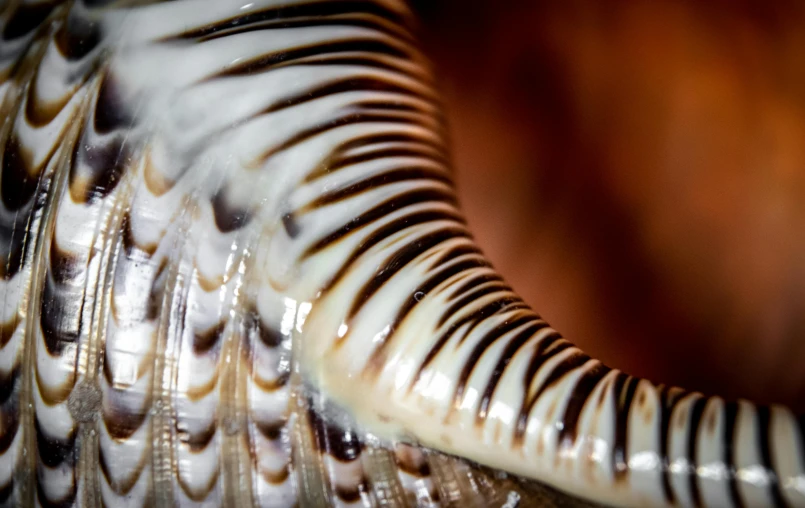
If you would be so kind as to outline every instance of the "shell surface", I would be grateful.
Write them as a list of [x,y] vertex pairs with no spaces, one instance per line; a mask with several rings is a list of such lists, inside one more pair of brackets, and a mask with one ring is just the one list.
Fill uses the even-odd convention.
[[426,58],[417,46],[414,15],[398,0],[180,0],[168,2],[14,0],[1,7],[0,93],[3,118],[0,178],[3,313],[0,344],[0,502],[26,506],[587,506],[580,498],[617,506],[805,506],[805,420],[783,407],[760,407],[651,384],[600,364],[562,338],[506,285],[474,243],[456,201],[438,96]]

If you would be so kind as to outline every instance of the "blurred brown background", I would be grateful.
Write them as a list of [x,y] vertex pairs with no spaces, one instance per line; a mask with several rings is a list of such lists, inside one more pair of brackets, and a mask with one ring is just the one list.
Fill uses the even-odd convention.
[[483,248],[520,293],[565,336],[610,365],[647,378],[723,395],[786,403],[805,410],[805,98],[805,2],[718,0],[422,0],[413,2],[423,18],[423,38],[441,81],[453,138],[456,172],[463,204]]

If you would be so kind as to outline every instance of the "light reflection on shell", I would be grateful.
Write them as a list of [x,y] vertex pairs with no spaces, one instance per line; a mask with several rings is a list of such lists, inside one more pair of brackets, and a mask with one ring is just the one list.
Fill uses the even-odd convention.
[[0,225],[3,309],[0,344],[0,498],[5,505],[41,506],[587,506],[573,496],[623,506],[805,506],[805,421],[781,407],[758,407],[650,384],[606,367],[572,346],[520,300],[482,257],[456,205],[438,100],[425,56],[417,48],[412,14],[398,0],[178,0],[173,2],[12,0],[3,4],[0,70],[3,115]]

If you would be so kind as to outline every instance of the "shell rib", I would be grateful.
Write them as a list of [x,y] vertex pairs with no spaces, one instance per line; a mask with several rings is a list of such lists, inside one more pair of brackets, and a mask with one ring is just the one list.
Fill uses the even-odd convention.
[[0,94],[3,114],[0,207],[2,322],[0,333],[0,502],[28,506],[584,506],[582,498],[615,506],[805,506],[805,420],[783,407],[760,407],[652,384],[606,367],[565,340],[513,293],[477,248],[456,203],[441,111],[427,60],[417,47],[413,16],[399,0],[179,0],[161,3],[130,0],[10,0],[0,10]]

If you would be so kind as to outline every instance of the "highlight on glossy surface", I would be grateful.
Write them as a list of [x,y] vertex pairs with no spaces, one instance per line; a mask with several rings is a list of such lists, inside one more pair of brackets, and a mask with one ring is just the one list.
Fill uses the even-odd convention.
[[805,420],[782,407],[759,407],[655,385],[604,366],[572,346],[518,298],[482,256],[457,206],[439,103],[426,58],[417,47],[413,15],[397,0],[278,0],[72,1],[11,0],[1,7],[0,67],[3,123],[0,175],[0,248],[3,254],[0,374],[0,499],[5,505],[208,506],[585,506],[577,497],[620,506],[805,506]]

